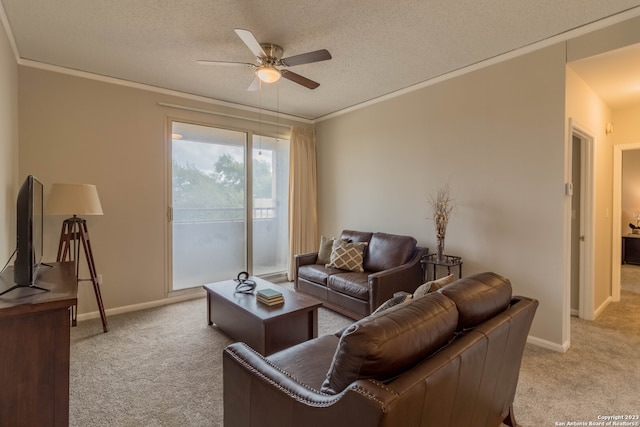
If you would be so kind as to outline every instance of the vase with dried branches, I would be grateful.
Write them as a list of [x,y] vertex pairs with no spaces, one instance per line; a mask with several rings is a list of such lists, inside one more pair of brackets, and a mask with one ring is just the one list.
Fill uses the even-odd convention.
[[444,261],[444,245],[447,225],[454,207],[454,200],[451,194],[450,188],[448,184],[446,184],[440,188],[435,195],[433,194],[430,196],[429,203],[432,209],[432,219],[434,223],[435,230],[437,241],[437,258],[439,262]]

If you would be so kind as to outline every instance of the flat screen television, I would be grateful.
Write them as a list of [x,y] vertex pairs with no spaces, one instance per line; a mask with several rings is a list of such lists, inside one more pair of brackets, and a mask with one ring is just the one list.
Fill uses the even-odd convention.
[[36,286],[37,273],[42,261],[43,253],[43,184],[30,174],[25,180],[18,193],[16,205],[17,218],[16,239],[16,256],[14,264],[14,287],[6,290],[1,295],[11,290],[22,287],[30,287],[45,290],[47,289]]

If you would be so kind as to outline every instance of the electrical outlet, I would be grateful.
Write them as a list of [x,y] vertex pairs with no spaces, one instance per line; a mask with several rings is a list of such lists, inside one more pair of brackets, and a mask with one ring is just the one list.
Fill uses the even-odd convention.
[[97,274],[97,280],[99,285],[102,285],[103,283],[103,275],[101,274]]

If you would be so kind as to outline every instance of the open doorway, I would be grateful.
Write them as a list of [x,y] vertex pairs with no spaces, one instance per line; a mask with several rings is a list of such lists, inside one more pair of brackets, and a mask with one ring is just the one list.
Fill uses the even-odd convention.
[[631,144],[619,145],[614,146],[613,189],[613,200],[612,265],[612,288],[611,293],[613,302],[620,301],[622,285],[621,275],[623,266],[622,246],[623,236],[625,236],[631,231],[627,224],[636,220],[632,220],[633,210],[640,210],[640,203],[637,207],[631,202],[627,201],[628,208],[623,203],[623,199],[640,200],[640,194],[635,195],[629,194],[625,197],[623,197],[625,185],[623,178],[623,160],[625,156],[630,157],[640,156],[640,143],[635,143]]

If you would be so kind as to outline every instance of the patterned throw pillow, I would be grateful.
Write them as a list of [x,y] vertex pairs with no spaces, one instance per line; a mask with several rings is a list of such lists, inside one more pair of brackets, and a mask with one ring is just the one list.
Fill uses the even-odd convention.
[[340,239],[336,239],[333,244],[330,260],[326,265],[327,268],[334,268],[357,272],[363,272],[364,251],[368,243],[366,242],[347,242]]
[[455,281],[455,276],[452,274],[436,280],[427,282],[419,287],[414,291],[413,298],[418,298],[427,294],[427,293],[434,292],[447,285]]
[[376,314],[395,306],[407,301],[411,300],[413,295],[411,294],[395,296],[381,304],[372,314]]

